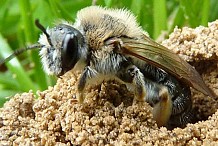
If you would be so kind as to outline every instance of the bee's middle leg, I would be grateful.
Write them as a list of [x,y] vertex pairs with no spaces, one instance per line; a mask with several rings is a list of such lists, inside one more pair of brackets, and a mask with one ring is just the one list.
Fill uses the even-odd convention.
[[122,81],[133,84],[135,86],[134,90],[135,94],[135,99],[138,101],[145,101],[149,103],[153,108],[153,116],[158,126],[161,126],[166,125],[171,115],[172,109],[172,101],[167,88],[166,87],[145,79],[144,76],[138,68],[134,65],[129,65],[125,66],[125,64],[121,69],[118,75],[118,76]]
[[132,84],[134,89],[132,90],[134,90],[135,98],[136,101],[145,101],[146,91],[144,84],[145,84],[144,80],[144,76],[140,71],[135,65],[125,65],[121,67],[120,72],[119,70],[117,77],[118,75],[118,78],[127,83],[128,83]]

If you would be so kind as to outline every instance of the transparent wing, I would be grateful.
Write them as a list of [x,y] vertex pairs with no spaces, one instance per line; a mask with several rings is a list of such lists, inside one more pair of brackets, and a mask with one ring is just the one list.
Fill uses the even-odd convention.
[[208,87],[206,85],[202,78],[199,74],[195,69],[194,67],[193,67],[185,61],[172,51],[161,45],[150,39],[149,37],[145,36],[144,39],[139,40],[135,39],[121,37],[119,41],[121,41],[119,48],[119,52],[136,57],[164,70],[169,73],[170,73],[175,76],[178,80],[183,81],[190,86],[203,93],[211,97],[216,97],[215,93]]

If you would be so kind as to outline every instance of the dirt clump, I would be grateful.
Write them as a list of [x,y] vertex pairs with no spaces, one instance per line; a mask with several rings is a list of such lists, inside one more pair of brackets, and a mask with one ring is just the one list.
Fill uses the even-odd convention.
[[[58,79],[57,83],[54,87],[50,87],[46,90],[38,93],[38,99],[35,99],[35,95],[31,92],[21,94],[17,94],[7,102],[5,103],[4,107],[0,109],[0,145],[80,145],[171,145],[218,145],[218,99],[213,99],[202,94],[192,89],[193,99],[193,107],[199,120],[196,124],[188,124],[184,129],[176,128],[170,131],[164,127],[158,128],[152,117],[151,110],[153,109],[146,103],[132,104],[133,94],[126,89],[126,86],[114,81],[104,82],[100,85],[88,86],[84,94],[86,98],[83,105],[77,103],[75,99],[77,83],[79,76],[78,72],[69,71]],[[175,29],[168,40],[165,40],[162,44],[174,51],[186,60],[193,64],[200,73],[208,86],[218,95],[218,21],[209,23],[208,27],[198,27],[194,29],[189,28]]]

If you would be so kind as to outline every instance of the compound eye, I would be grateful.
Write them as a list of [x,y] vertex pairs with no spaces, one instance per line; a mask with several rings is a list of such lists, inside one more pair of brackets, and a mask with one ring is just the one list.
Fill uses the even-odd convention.
[[71,69],[72,69],[77,62],[79,58],[78,49],[79,49],[78,46],[78,40],[77,36],[73,33],[69,34],[66,34],[65,38],[64,38],[62,46],[63,46],[61,51],[62,67],[62,71],[61,75],[62,74]]

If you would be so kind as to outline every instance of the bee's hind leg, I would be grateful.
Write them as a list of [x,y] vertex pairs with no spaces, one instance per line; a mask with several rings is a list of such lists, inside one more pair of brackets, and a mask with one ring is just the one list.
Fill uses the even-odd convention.
[[[166,126],[172,114],[172,101],[167,88],[163,86],[160,86],[155,88],[158,88],[157,93],[158,95],[152,97],[155,98],[150,100],[148,97],[146,101],[151,105],[153,106],[153,110],[152,113],[154,118],[156,122],[159,127],[162,126]],[[154,102],[154,100],[155,99],[158,101]]]

